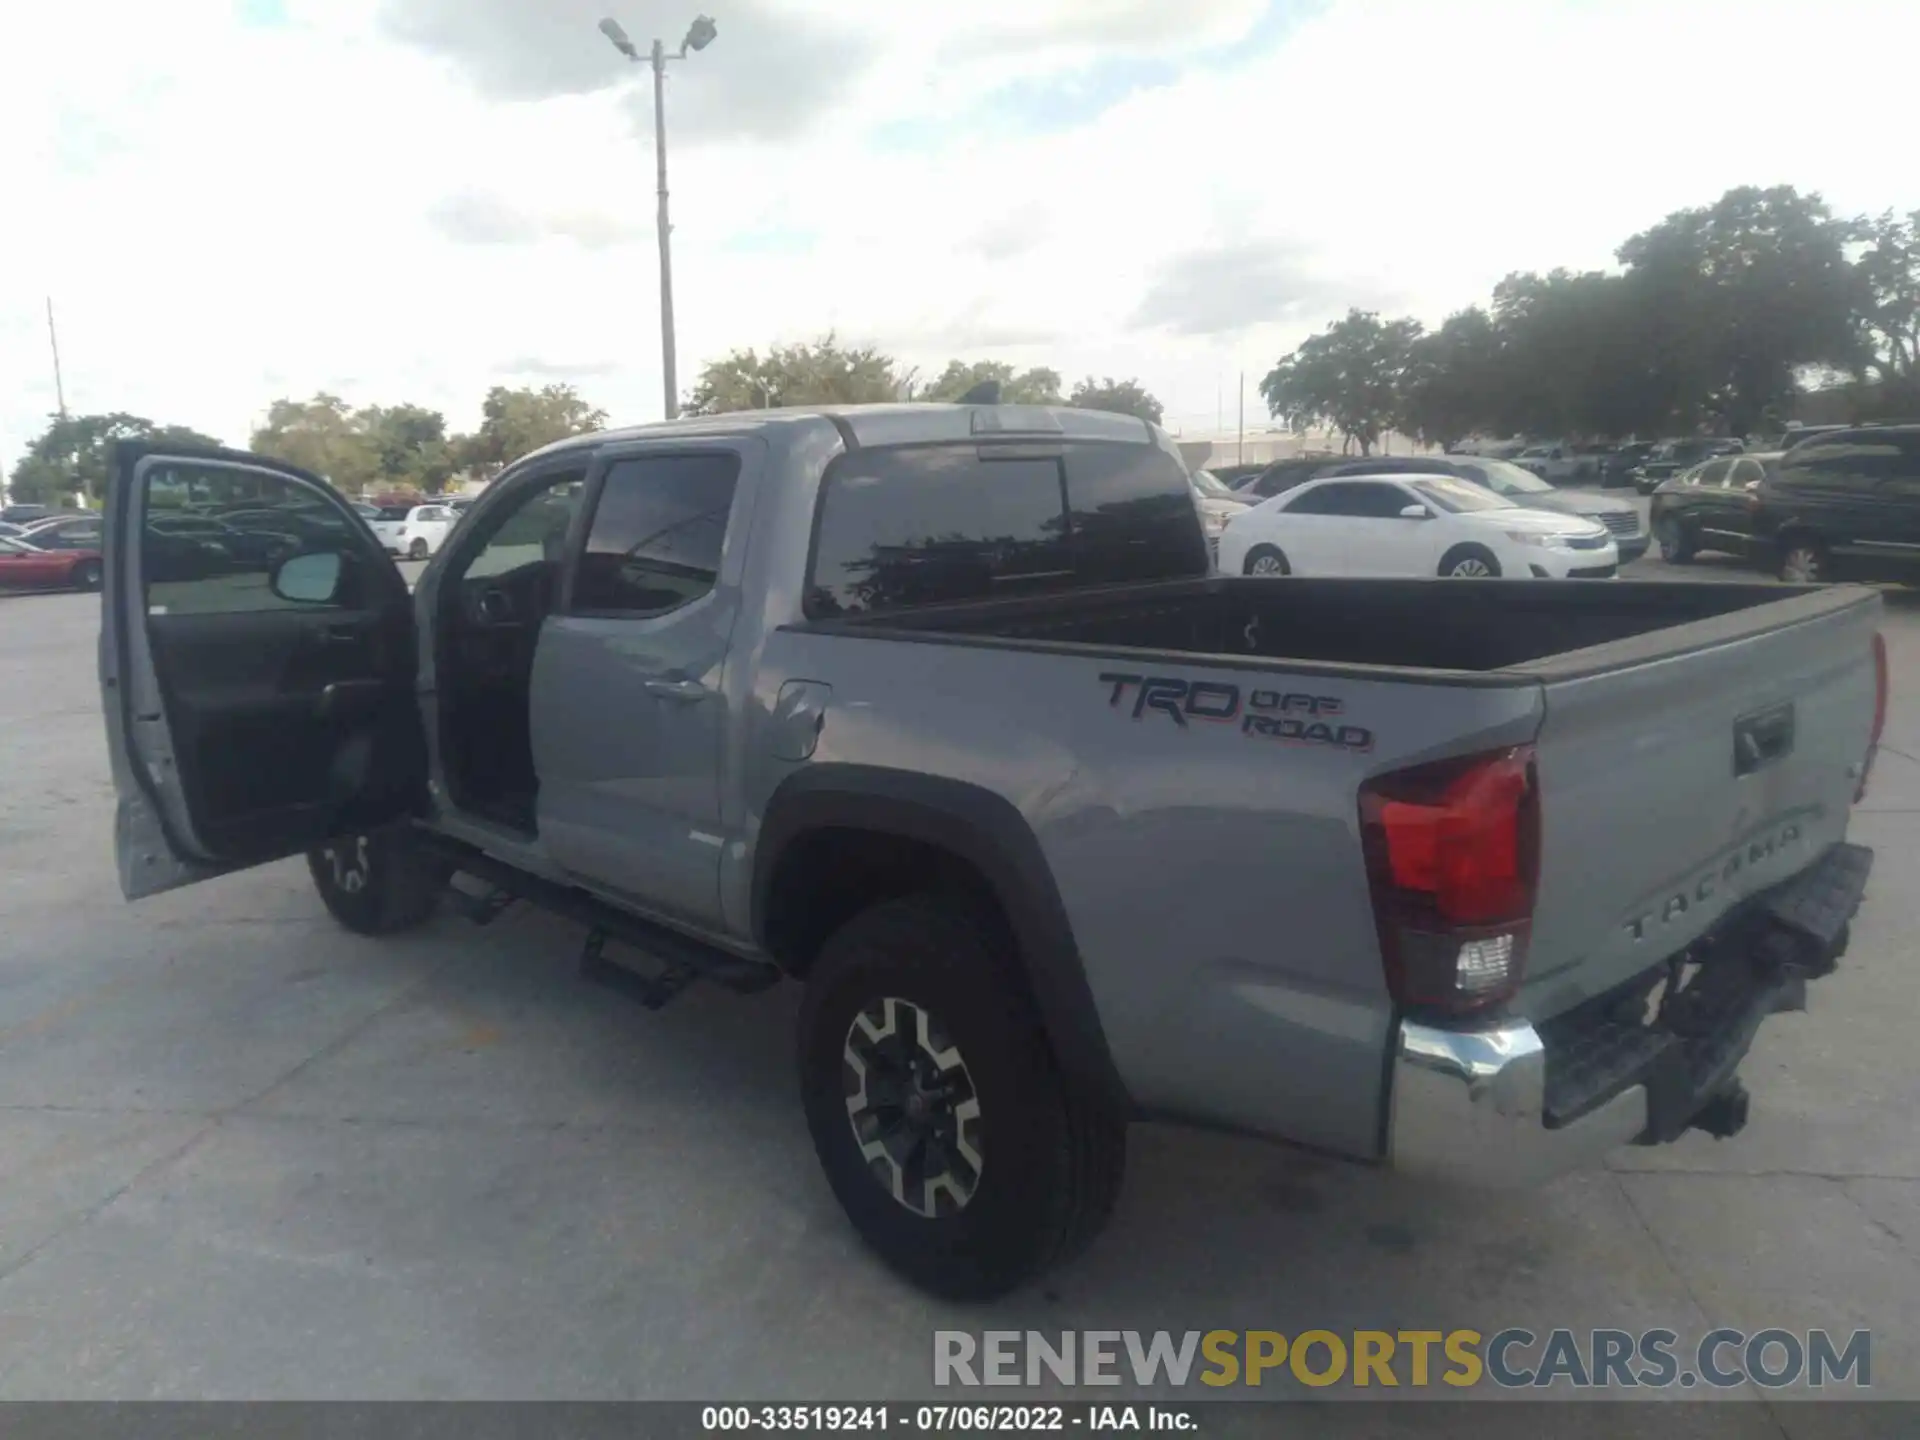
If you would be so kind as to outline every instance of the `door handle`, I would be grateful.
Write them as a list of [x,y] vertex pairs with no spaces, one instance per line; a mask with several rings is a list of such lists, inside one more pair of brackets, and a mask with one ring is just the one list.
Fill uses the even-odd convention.
[[346,625],[332,625],[318,631],[318,642],[325,645],[344,645],[360,643],[364,638],[366,632],[361,627]]
[[697,681],[652,679],[643,683],[647,692],[659,698],[684,703],[692,703],[705,699],[709,691]]
[[1736,776],[1748,775],[1792,752],[1795,736],[1795,710],[1791,702],[1764,713],[1739,719],[1734,726],[1734,770]]

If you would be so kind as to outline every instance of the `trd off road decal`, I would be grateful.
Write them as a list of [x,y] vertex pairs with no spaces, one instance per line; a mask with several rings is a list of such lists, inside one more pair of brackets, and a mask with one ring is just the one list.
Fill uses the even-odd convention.
[[1342,721],[1344,702],[1337,697],[1263,689],[1246,690],[1234,684],[1211,681],[1189,681],[1179,677],[1102,673],[1098,680],[1109,689],[1109,707],[1125,710],[1136,722],[1152,712],[1168,717],[1181,729],[1193,722],[1236,723],[1243,735],[1297,744],[1320,745],[1356,752],[1370,751],[1375,743],[1372,730]]

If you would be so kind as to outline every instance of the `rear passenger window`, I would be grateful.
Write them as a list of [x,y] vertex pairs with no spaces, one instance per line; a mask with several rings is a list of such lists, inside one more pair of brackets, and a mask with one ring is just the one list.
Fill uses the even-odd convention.
[[961,447],[894,448],[852,452],[835,463],[825,481],[806,614],[820,618],[1029,593],[1071,585],[1074,576],[1067,551],[1063,474],[1058,459],[984,459],[971,444]]
[[1903,467],[1902,452],[1897,437],[1857,434],[1820,437],[1802,442],[1786,454],[1781,463],[1779,477],[1783,483],[1860,494],[1869,493],[1882,482],[1897,478]]
[[1209,565],[1203,534],[1197,524],[1189,479],[1167,453],[1148,446],[1087,445],[1070,448],[1065,461],[1073,566],[1077,583],[1085,585],[1121,584],[1190,577],[1205,573]]
[[728,450],[703,453],[638,457],[614,463],[607,472],[574,582],[571,609],[576,613],[600,613],[642,618],[663,616],[707,595],[716,585],[729,515],[740,468],[739,457]]

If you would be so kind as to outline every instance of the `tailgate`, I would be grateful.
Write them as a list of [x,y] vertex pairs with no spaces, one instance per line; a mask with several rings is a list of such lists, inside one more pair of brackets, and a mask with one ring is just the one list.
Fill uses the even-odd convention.
[[1692,943],[1745,898],[1795,875],[1844,837],[1872,727],[1876,686],[1872,646],[1882,604],[1873,590],[1842,588],[1784,594],[1780,601],[1539,663],[1546,710],[1537,744],[1542,810],[1540,878],[1526,982],[1516,1007],[1532,1019],[1551,1017],[1642,972]]

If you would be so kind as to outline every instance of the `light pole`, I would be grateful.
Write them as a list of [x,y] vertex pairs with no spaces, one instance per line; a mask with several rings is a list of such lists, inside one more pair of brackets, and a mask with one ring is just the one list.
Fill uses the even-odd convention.
[[[666,62],[704,49],[718,35],[714,20],[701,14],[694,19],[676,54],[669,54],[660,40],[654,39],[647,59],[653,71],[660,271],[664,409],[666,419],[676,418],[678,411],[666,148],[664,121],[664,83]],[[598,27],[622,55],[637,63],[644,58],[616,20],[605,17]]]

